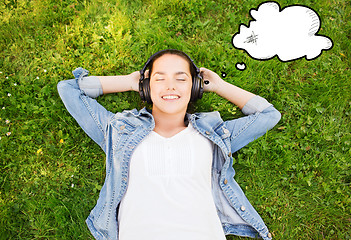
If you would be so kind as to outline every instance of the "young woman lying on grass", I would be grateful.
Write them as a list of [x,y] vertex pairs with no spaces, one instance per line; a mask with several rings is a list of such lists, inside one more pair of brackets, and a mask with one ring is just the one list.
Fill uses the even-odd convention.
[[[88,76],[88,71],[79,67],[73,72],[75,79],[58,82],[58,91],[67,109],[86,133],[106,152],[106,178],[96,205],[86,221],[91,232],[96,239],[142,240],[223,240],[229,234],[267,239],[272,237],[262,219],[247,199],[234,178],[232,154],[252,141],[263,135],[280,121],[280,113],[265,99],[224,81],[214,72],[205,68],[198,69],[189,56],[179,50],[163,50],[150,57],[143,69],[124,76]],[[238,119],[223,121],[218,112],[187,114],[188,102],[201,98],[203,91],[212,91],[238,106],[246,116]],[[125,91],[139,91],[142,99],[152,103],[152,109],[130,110],[115,114],[108,111],[95,100],[98,95]]]

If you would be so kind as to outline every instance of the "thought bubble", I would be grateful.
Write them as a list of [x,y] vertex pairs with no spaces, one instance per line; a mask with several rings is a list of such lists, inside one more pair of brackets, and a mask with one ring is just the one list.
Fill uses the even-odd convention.
[[276,55],[282,62],[290,61],[305,57],[308,60],[312,60],[320,56],[323,50],[328,50],[332,48],[333,44],[331,39],[325,36],[317,34],[321,26],[320,19],[317,13],[312,9],[308,7],[300,5],[293,5],[285,7],[281,10],[279,3],[270,1],[260,4],[257,9],[251,9],[250,14],[254,20],[250,21],[248,28],[245,24],[240,24],[238,33],[234,34],[232,39],[232,43],[235,48],[244,50],[253,58],[257,60],[266,60],[274,58]]
[[237,69],[243,71],[247,68],[246,67],[245,63],[237,63],[236,66]]

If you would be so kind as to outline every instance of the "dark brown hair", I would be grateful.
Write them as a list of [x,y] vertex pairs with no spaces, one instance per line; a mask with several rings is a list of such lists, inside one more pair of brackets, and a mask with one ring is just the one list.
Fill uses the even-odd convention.
[[148,65],[149,71],[149,76],[151,76],[152,71],[154,62],[159,58],[164,55],[167,54],[176,55],[181,57],[187,61],[188,62],[190,71],[192,78],[194,78],[196,74],[196,70],[194,64],[192,60],[188,55],[183,52],[179,50],[173,49],[167,49],[159,52],[155,55],[153,57],[149,63]]

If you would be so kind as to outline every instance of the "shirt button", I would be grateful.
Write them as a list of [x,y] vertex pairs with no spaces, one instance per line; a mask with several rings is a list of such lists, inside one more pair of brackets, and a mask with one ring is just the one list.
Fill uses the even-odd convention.
[[245,206],[241,206],[240,210],[241,208],[241,211],[245,211],[246,210]]
[[204,132],[207,134],[205,135],[210,135],[210,132],[208,131]]
[[125,125],[121,125],[123,126],[120,126],[120,130],[124,130],[125,129]]
[[232,153],[230,151],[228,154],[228,157],[231,157],[232,155]]
[[226,178],[224,181],[224,184],[227,184],[228,182],[228,180]]
[[223,130],[225,134],[228,134],[229,132],[229,130],[227,129],[225,129]]
[[272,238],[272,234],[270,233],[268,233],[267,236],[268,238]]

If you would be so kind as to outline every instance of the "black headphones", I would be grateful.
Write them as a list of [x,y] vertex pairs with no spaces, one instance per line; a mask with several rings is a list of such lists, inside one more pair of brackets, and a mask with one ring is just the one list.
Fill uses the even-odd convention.
[[179,50],[171,49],[165,49],[167,50],[162,50],[152,55],[147,61],[144,66],[140,71],[139,89],[139,93],[142,100],[147,102],[151,104],[152,103],[150,91],[150,78],[145,78],[145,72],[155,57],[161,55],[168,53],[172,54],[175,53],[180,53],[185,56],[189,59],[191,63],[190,67],[194,69],[195,74],[192,77],[192,86],[190,102],[194,102],[198,99],[201,99],[204,91],[204,89],[203,91],[204,85],[202,77],[200,74],[200,69],[195,65],[193,61],[188,55],[183,52]]

